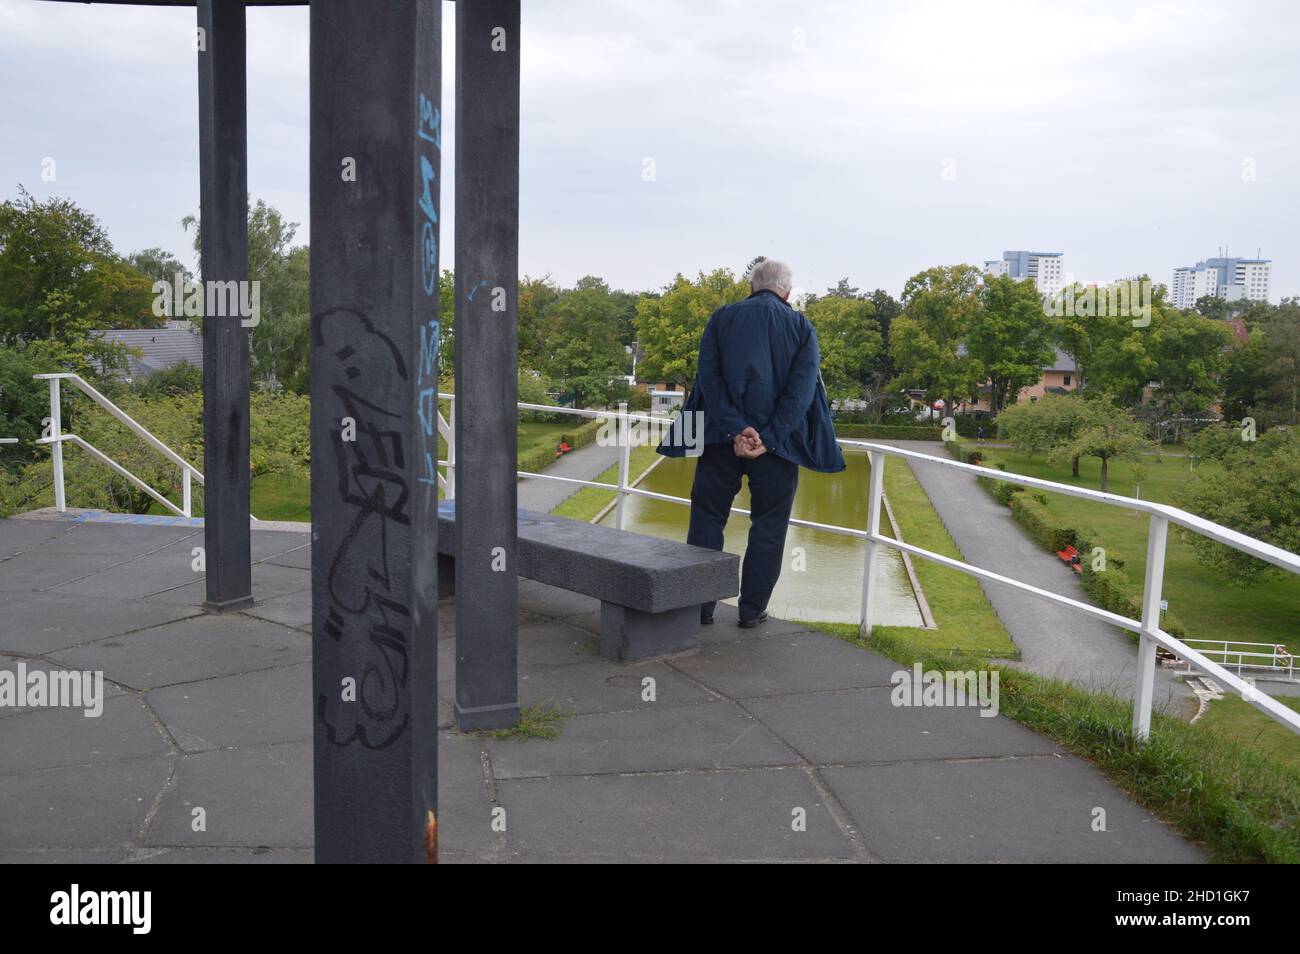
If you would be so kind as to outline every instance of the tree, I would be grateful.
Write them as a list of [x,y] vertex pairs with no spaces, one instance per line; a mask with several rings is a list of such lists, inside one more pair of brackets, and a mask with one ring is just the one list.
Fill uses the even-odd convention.
[[[999,434],[1009,440],[1015,449],[1029,453],[1048,452],[1059,446],[1072,444],[1093,418],[1085,400],[1076,394],[1058,395],[1049,393],[1036,401],[1013,404],[1004,409],[997,418]],[[1071,455],[1072,476],[1079,477],[1079,459],[1077,455]]]
[[[1222,467],[1199,470],[1179,496],[1178,505],[1205,518],[1293,552],[1300,552],[1300,437],[1292,430],[1275,429],[1259,436],[1257,441],[1245,442],[1227,435],[1222,450]],[[1229,583],[1252,584],[1281,571],[1271,565],[1199,534],[1183,531],[1201,563],[1221,573]]]
[[539,371],[545,362],[550,329],[545,317],[550,308],[559,299],[560,291],[552,281],[550,275],[539,278],[524,277],[519,284],[518,362],[520,367]]
[[826,293],[826,297],[835,297],[849,299],[855,299],[860,297],[858,288],[850,285],[850,279],[846,276],[839,280],[836,286],[829,288]]
[[1111,460],[1127,460],[1136,466],[1140,466],[1142,452],[1155,446],[1146,436],[1145,428],[1125,409],[1105,400],[1082,401],[1086,415],[1073,439],[1063,441],[1052,448],[1048,455],[1048,461],[1054,464],[1081,457],[1097,457],[1100,461],[1100,491],[1108,492],[1108,468]]
[[746,281],[737,279],[729,269],[721,268],[707,274],[700,272],[694,283],[679,273],[658,297],[643,294],[638,301],[636,322],[637,338],[643,351],[640,367],[643,379],[690,385],[694,383],[700,338],[710,316],[723,305],[745,298],[751,292]]
[[[302,393],[309,391],[310,265],[308,246],[293,246],[299,224],[285,220],[280,212],[259,199],[249,208],[247,225],[249,254],[248,281],[256,282],[259,292],[259,323],[251,329],[250,342],[253,375],[265,385]],[[194,231],[193,248],[202,273],[201,224],[197,215],[189,215],[182,220],[183,228]]]
[[890,355],[889,347],[892,322],[901,313],[902,305],[886,291],[878,288],[865,297],[873,304],[874,313],[882,336],[882,349],[880,363],[880,371],[891,380],[897,373]]
[[1223,323],[1163,306],[1153,310],[1153,322],[1148,331],[1147,353],[1153,366],[1154,381],[1159,382],[1152,397],[1165,416],[1173,418],[1175,439],[1181,437],[1184,419],[1191,415],[1206,413],[1220,393],[1220,380],[1232,340],[1231,334]]
[[910,278],[904,286],[902,299],[903,313],[893,321],[890,331],[890,355],[898,372],[901,386],[924,389],[930,399],[943,398],[948,407],[975,394],[981,381],[980,369],[965,349],[966,334],[979,307],[978,291],[980,272],[970,265],[930,268]]
[[1008,404],[1014,401],[1020,390],[1039,381],[1044,368],[1053,356],[1053,325],[1044,313],[1041,296],[1032,280],[1017,281],[1005,275],[987,279],[980,290],[980,308],[967,333],[966,351],[989,381],[991,411],[995,416]]
[[88,374],[125,365],[125,350],[96,338],[96,333],[107,329],[159,326],[162,319],[154,316],[151,282],[116,253],[97,219],[66,199],[52,198],[42,203],[21,187],[19,197],[0,204],[0,343],[52,342],[61,351],[63,366]]
[[574,404],[581,407],[609,404],[626,397],[628,387],[624,377],[630,362],[620,338],[617,318],[618,306],[605,289],[590,286],[565,292],[550,308],[549,317],[554,324],[552,338],[542,370],[574,393]]
[[194,276],[190,269],[182,264],[173,254],[157,246],[128,254],[126,259],[129,264],[149,279],[150,283],[165,282],[170,286],[174,286],[177,273],[182,276],[182,282],[192,280]]
[[[1151,337],[1149,327],[1134,327],[1132,315],[1122,315],[1110,307],[1103,289],[1099,299],[1098,290],[1076,285],[1062,294],[1074,303],[1068,314],[1057,318],[1057,341],[1062,350],[1074,360],[1078,377],[1078,390],[1083,394],[1100,393],[1113,395],[1128,405],[1135,404],[1142,398],[1146,384],[1155,378],[1156,364],[1148,352]],[[1158,296],[1152,295],[1153,323],[1163,306]],[[1107,307],[1101,308],[1101,301],[1107,301]]]
[[882,340],[870,301],[841,296],[828,296],[815,301],[807,307],[807,316],[817,330],[823,377],[828,394],[833,399],[862,399],[866,396],[882,350]]
[[1272,316],[1263,326],[1269,352],[1274,356],[1268,369],[1273,377],[1272,396],[1277,404],[1288,409],[1290,424],[1300,423],[1300,298],[1291,297],[1283,300]]

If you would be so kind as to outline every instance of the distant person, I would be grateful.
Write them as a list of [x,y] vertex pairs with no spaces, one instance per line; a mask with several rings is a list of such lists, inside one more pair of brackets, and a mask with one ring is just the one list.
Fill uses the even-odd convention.
[[977,439],[977,443],[984,443],[985,434],[985,430],[982,424],[978,426]]
[[[784,546],[801,467],[836,474],[846,466],[834,434],[829,403],[821,381],[817,333],[810,321],[787,303],[793,286],[791,268],[782,262],[761,258],[750,272],[751,296],[718,309],[709,319],[701,339],[694,388],[658,452],[671,457],[685,456],[687,448],[681,437],[682,424],[691,413],[702,414],[703,448],[698,458],[691,493],[692,504],[687,543],[720,551],[731,507],[744,479],[748,478],[751,503],[750,529],[743,563],[738,615],[740,627],[751,628],[767,619],[767,605],[782,568]],[[701,623],[712,624],[716,603],[701,605]]]

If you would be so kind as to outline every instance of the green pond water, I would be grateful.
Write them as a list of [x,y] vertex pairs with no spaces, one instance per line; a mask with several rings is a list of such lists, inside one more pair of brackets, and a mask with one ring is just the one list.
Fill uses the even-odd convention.
[[[792,525],[787,536],[782,574],[769,604],[769,612],[778,618],[857,623],[859,619],[865,548],[862,539]],[[847,471],[833,475],[802,470],[792,516],[807,521],[866,529],[869,462],[864,454],[846,455]],[[922,619],[898,551],[886,548],[878,565],[880,592],[873,609],[873,623],[921,627]],[[685,505],[630,495],[625,506],[625,529],[680,541],[686,538],[690,510]],[[689,499],[695,464],[692,458],[665,458],[639,486],[650,491]],[[748,516],[733,513],[725,531],[725,550],[743,556],[749,527]],[[744,485],[733,506],[749,509],[749,493]],[[601,522],[613,527],[613,510]]]

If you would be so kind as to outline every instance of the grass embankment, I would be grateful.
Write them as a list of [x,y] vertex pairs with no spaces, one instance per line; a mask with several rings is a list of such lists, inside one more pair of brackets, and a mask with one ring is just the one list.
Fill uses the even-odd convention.
[[[987,599],[978,581],[974,578],[923,559],[913,559],[913,565],[922,589],[934,615],[937,629],[879,626],[874,629],[888,639],[905,640],[925,651],[954,650],[1003,658],[1019,658],[1019,651]],[[886,459],[884,485],[904,541],[945,556],[961,559],[961,554],[905,459]],[[886,534],[892,536],[887,520],[882,519]]]
[[[555,515],[582,521],[590,521],[617,496],[614,492],[588,487],[583,487],[551,511]],[[635,481],[658,457],[653,446],[640,446],[631,448],[629,466],[629,482]],[[619,466],[617,462],[595,478],[595,482],[612,485],[617,485]]]
[[[1294,653],[1300,653],[1300,635],[1296,609],[1300,604],[1300,579],[1293,576],[1271,577],[1249,587],[1226,585],[1221,576],[1198,562],[1189,543],[1176,531],[1169,534],[1163,590],[1170,611],[1186,625],[1188,638],[1234,640],[1285,644]],[[1083,525],[1093,530],[1109,556],[1120,554],[1126,575],[1139,586],[1144,578],[1148,517],[1138,512],[1049,492],[1047,508],[1059,516],[1062,527]],[[1110,492],[1171,504],[1190,476],[1186,459],[1169,458],[1162,461],[1148,460],[1143,463],[1144,474],[1135,481],[1132,469],[1127,463],[1112,464],[1109,485]],[[1072,478],[1069,466],[1050,466],[1042,457],[1000,448],[981,448],[971,442],[962,443],[963,451],[980,450],[987,465],[1005,464],[1007,471],[1097,490],[1099,486],[1099,460],[1083,459],[1080,478]],[[1203,462],[1195,464],[1198,471],[1215,468],[1217,464]]]

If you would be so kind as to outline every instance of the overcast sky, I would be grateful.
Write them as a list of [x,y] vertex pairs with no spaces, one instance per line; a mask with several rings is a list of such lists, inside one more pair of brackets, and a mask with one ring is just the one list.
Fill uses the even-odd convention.
[[[819,291],[847,274],[856,285],[898,293],[907,277],[928,266],[998,258],[1003,249],[1061,250],[1067,273],[1089,282],[1146,273],[1167,284],[1172,268],[1218,252],[1273,258],[1273,299],[1300,293],[1295,211],[1300,205],[1300,7],[1291,2],[946,3],[723,0],[523,0],[521,270],[567,283],[591,273],[629,290],[661,287],[679,272],[742,267],[757,253],[788,260],[799,287]],[[0,196],[12,198],[20,182],[38,196],[65,195],[97,215],[122,253],[157,245],[192,260],[179,219],[198,208],[197,97],[193,10],[0,0]],[[302,224],[298,241],[308,241],[308,14],[304,8],[249,10],[250,191]],[[445,3],[444,157],[454,150],[453,6]],[[444,194],[443,250],[452,250],[453,197]],[[57,181],[42,182],[42,160],[55,159]]]

